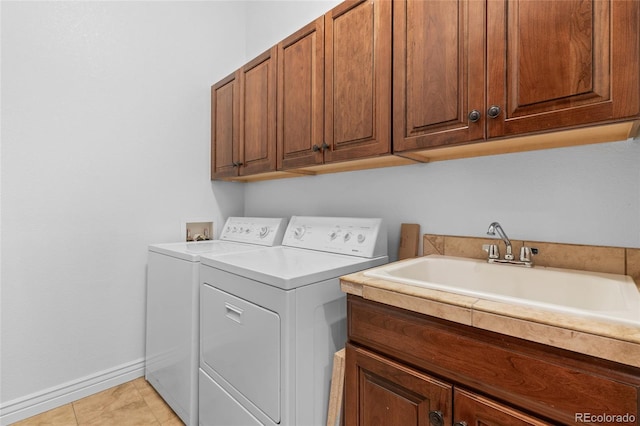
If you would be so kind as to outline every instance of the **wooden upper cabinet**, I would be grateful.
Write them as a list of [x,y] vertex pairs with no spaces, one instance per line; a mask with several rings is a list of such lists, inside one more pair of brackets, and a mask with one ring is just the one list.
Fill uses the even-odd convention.
[[430,1],[398,0],[394,3],[394,56],[393,60],[394,72],[393,88],[394,104],[394,150],[399,151],[464,142],[485,138],[484,126],[479,123],[471,123],[468,119],[469,112],[474,108],[483,110],[485,95],[484,73],[485,65],[485,3],[478,1]]
[[320,17],[278,44],[278,133],[277,137],[278,155],[278,169],[294,168],[311,164],[322,164],[323,160],[322,146],[323,142],[324,74],[324,17]]
[[640,2],[609,0],[565,0],[556,2],[521,0],[491,1],[487,2],[488,30],[487,37],[488,81],[487,108],[498,106],[501,112],[495,119],[488,118],[488,137],[503,136],[633,117],[640,113],[639,66],[639,51]]
[[211,87],[211,179],[229,179],[276,171],[276,117],[277,51],[275,47],[256,58],[232,74]]
[[237,164],[239,156],[239,131],[238,127],[240,92],[239,83],[239,72],[235,72],[211,87],[211,179],[224,179],[238,175]]
[[439,147],[486,139],[537,133],[631,119],[640,117],[640,48],[639,44],[640,2],[609,0],[493,0],[489,1],[445,0],[440,1],[396,0],[394,7],[394,151],[399,152]]
[[328,147],[324,152],[325,162],[340,161],[386,154],[391,152],[391,54],[392,2],[387,0],[361,0],[344,2],[325,14],[325,89],[324,140]]
[[278,126],[278,169],[287,170],[296,169],[319,170],[313,167],[333,162],[369,158],[391,153],[391,19],[392,3],[387,0],[350,0],[344,2],[278,44]]
[[244,66],[240,72],[240,137],[239,155],[240,163],[239,172],[240,176],[262,173],[276,170],[276,120],[277,48],[273,47]]

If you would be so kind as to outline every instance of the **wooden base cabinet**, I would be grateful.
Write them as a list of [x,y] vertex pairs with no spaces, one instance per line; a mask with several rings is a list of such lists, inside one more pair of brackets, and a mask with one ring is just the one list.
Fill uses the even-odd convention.
[[372,426],[439,426],[455,424],[456,426],[489,425],[522,426],[549,426],[553,425],[490,399],[465,390],[456,388],[451,384],[447,383],[369,351],[352,345],[347,345],[347,369],[345,407],[345,425]]
[[346,378],[345,411],[346,425],[429,426],[430,418],[441,424],[451,424],[452,414],[452,385],[441,381],[364,349],[349,344],[346,349]]
[[574,425],[592,414],[627,415],[628,423],[606,420],[596,424],[638,425],[640,394],[640,369],[455,323],[348,295],[348,341],[346,349],[345,380],[345,426],[409,426],[413,425],[452,426],[513,426]]

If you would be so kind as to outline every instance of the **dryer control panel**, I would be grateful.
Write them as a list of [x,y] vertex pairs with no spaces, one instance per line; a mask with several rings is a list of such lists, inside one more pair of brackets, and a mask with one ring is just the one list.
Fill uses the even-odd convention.
[[275,246],[281,244],[288,220],[281,218],[266,218],[244,217],[229,217],[224,226],[221,233],[220,240],[238,242],[268,246]]
[[293,216],[289,222],[282,244],[286,246],[371,258],[387,255],[387,233],[383,226],[382,219],[376,218],[315,217],[301,216]]

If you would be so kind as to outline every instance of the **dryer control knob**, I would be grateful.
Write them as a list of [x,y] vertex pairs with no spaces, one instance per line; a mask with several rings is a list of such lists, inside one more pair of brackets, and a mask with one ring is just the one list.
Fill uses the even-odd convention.
[[332,241],[335,240],[338,234],[337,231],[333,230],[331,231],[330,231],[328,235],[330,240]]
[[366,240],[366,236],[363,234],[358,234],[357,239],[358,243],[362,243]]
[[260,238],[264,238],[268,235],[270,231],[269,227],[265,226],[264,226],[260,228],[259,236]]
[[351,238],[352,234],[351,232],[348,232],[344,235],[343,240],[344,238],[344,242],[348,242]]

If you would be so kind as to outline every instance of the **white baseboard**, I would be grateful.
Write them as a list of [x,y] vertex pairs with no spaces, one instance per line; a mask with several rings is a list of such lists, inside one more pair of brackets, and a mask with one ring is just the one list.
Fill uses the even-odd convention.
[[135,379],[144,375],[145,360],[143,358],[69,382],[3,403],[0,407],[0,425],[4,426],[27,418],[72,402],[85,397]]

